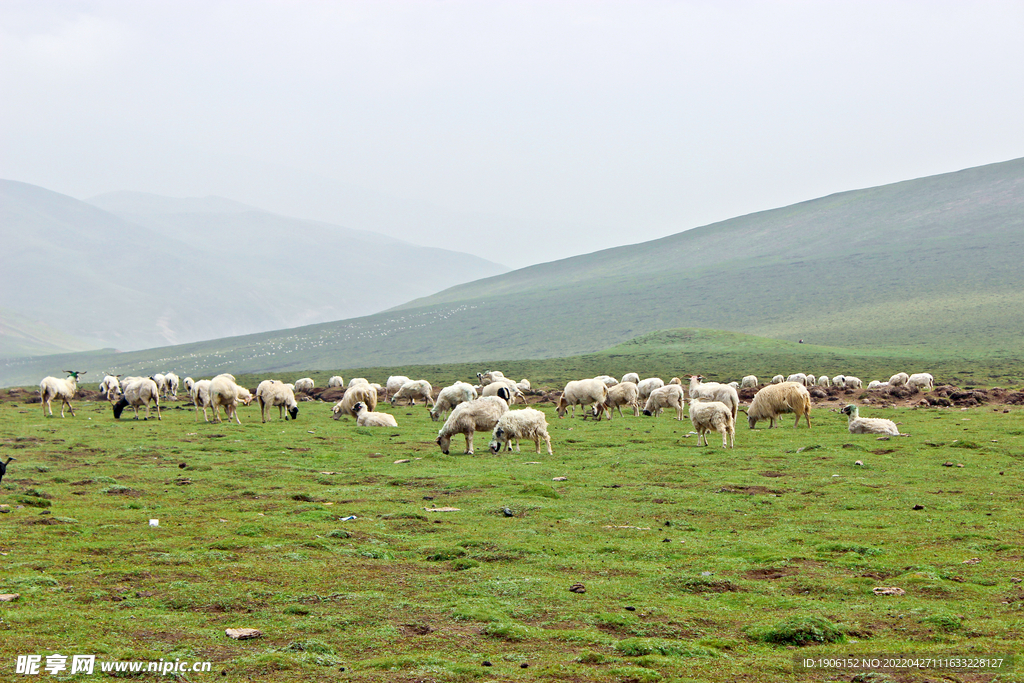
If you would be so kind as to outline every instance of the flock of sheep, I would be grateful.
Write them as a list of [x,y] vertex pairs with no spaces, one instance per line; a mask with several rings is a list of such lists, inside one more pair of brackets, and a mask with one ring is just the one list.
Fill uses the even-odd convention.
[[[404,376],[391,376],[383,386],[359,377],[345,385],[341,376],[331,376],[327,387],[344,389],[343,397],[332,407],[333,419],[351,415],[359,426],[398,426],[393,415],[375,411],[380,393],[394,406],[401,398],[415,406],[417,399],[430,408],[430,419],[438,421],[448,413],[435,442],[448,455],[452,437],[461,434],[465,436],[467,455],[474,452],[473,433],[491,430],[491,451],[518,449],[520,440],[533,440],[538,454],[543,440],[550,455],[552,451],[546,416],[532,407],[514,410],[510,407],[532,389],[529,380],[514,382],[498,370],[477,374],[478,385],[460,381],[442,389],[434,399],[432,385],[426,380],[413,380]],[[622,417],[622,407],[630,408],[634,415],[660,416],[666,408],[674,409],[676,420],[683,420],[688,402],[690,420],[698,436],[698,445],[708,445],[709,432],[721,434],[724,448],[734,447],[736,418],[741,410],[738,389],[759,387],[757,376],[749,375],[737,383],[704,382],[701,375],[691,375],[686,389],[678,376],[667,383],[656,377],[641,380],[637,373],[628,373],[619,380],[607,375],[568,382],[558,398],[555,412],[562,419],[568,411],[574,418],[577,405],[594,419]],[[161,396],[176,398],[180,382],[193,402],[197,422],[200,409],[209,423],[208,409],[212,409],[214,422],[221,422],[220,412],[241,425],[236,409],[255,400],[260,404],[262,422],[266,423],[268,408],[279,407],[279,419],[298,418],[297,392],[312,392],[315,383],[309,377],[287,383],[271,379],[260,382],[254,394],[237,383],[234,376],[225,373],[204,381],[186,377],[182,383],[174,372],[146,377],[105,376],[100,384],[101,397],[112,402],[114,417],[119,419],[124,409],[145,407],[147,420],[150,416],[150,405],[154,403],[159,421]],[[760,421],[768,421],[772,429],[782,414],[795,413],[797,427],[802,416],[810,429],[811,396],[807,387],[863,388],[860,378],[839,375],[832,378],[798,373],[785,377],[778,375],[758,390],[745,412],[751,430]],[[53,415],[51,402],[60,398],[62,418],[65,406],[74,414],[70,401],[77,392],[77,381],[85,371],[67,371],[68,378],[45,377],[39,385],[44,414]],[[844,407],[850,433],[900,434],[891,420],[860,417],[855,404]],[[870,382],[868,390],[891,386],[906,386],[914,390],[932,388],[935,380],[928,372],[911,375],[900,372],[885,382]]]

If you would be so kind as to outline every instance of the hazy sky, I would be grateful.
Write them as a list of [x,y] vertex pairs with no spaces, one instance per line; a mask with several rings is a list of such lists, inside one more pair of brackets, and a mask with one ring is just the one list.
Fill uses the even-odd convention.
[[278,212],[375,230],[416,242],[476,253],[515,267],[654,238],[727,218],[847,190],[925,176],[1024,156],[1024,1],[786,1],[474,2],[126,1],[93,2],[0,0],[0,175],[82,198],[119,189],[178,196],[220,195]]

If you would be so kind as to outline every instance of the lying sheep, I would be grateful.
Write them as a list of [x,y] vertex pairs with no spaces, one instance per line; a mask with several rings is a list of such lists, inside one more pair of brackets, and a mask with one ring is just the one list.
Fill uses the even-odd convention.
[[670,384],[654,390],[650,395],[643,410],[644,416],[660,416],[664,408],[669,407],[674,407],[677,413],[676,420],[683,420],[684,416],[684,392],[681,385],[674,384]]
[[583,407],[598,404],[604,404],[607,397],[608,389],[602,381],[595,379],[571,381],[566,385],[557,403],[557,411],[559,418],[563,418],[567,409],[571,406],[573,418],[576,405]]
[[113,414],[115,419],[119,419],[125,407],[131,406],[134,410],[136,420],[138,420],[138,407],[145,405],[146,409],[146,420],[150,419],[150,401],[155,402],[158,421],[162,420],[159,402],[160,398],[158,384],[150,378],[135,378],[125,382],[122,388],[123,394],[119,401],[113,405]]
[[415,405],[415,400],[418,398],[422,399],[425,404],[432,406],[434,402],[432,396],[432,388],[429,381],[420,379],[422,380],[409,381],[405,382],[396,393],[393,394],[390,400],[391,405],[394,406],[399,398],[405,398],[409,399],[411,405]]
[[357,402],[362,402],[372,411],[377,407],[378,395],[377,390],[372,387],[367,383],[353,385],[346,389],[343,398],[332,407],[333,419],[337,420],[346,415],[355,416],[354,407]]
[[204,421],[209,422],[207,408],[211,406],[210,391],[211,380],[200,380],[195,382],[190,392],[190,396],[193,402],[195,410],[195,420],[198,421],[198,412],[201,407],[204,414]]
[[396,419],[391,415],[386,413],[370,411],[364,402],[356,402],[353,406],[353,411],[356,417],[356,422],[358,426],[383,426],[398,427]]
[[441,390],[430,413],[431,419],[436,422],[443,415],[461,403],[473,400],[478,397],[476,389],[471,385],[465,382],[459,381]]
[[385,389],[384,400],[389,400],[390,397],[398,393],[406,383],[412,381],[409,377],[403,376],[389,376],[385,384]]
[[713,430],[721,434],[723,439],[723,448],[734,448],[735,428],[735,422],[730,406],[716,401],[704,401],[698,398],[690,398],[690,420],[698,435],[698,447],[703,439],[703,446],[709,446],[707,433]]
[[909,375],[904,372],[899,372],[890,377],[887,384],[895,387],[905,386],[909,379]]
[[635,384],[639,384],[640,380],[638,373],[632,372],[626,374],[620,379],[620,383],[631,382]]
[[511,442],[515,441],[515,450],[520,452],[519,443],[520,439],[531,439],[535,441],[536,453],[541,453],[540,443],[542,438],[547,446],[548,454],[553,455],[545,414],[531,407],[518,410],[509,410],[500,416],[492,433],[492,439],[489,445],[491,451],[497,455],[504,445],[507,450],[511,450]]
[[607,412],[609,421],[613,418],[613,411],[617,408],[621,418],[622,416],[621,406],[632,406],[634,416],[640,415],[639,398],[639,390],[635,383],[628,381],[624,381],[609,389],[604,403],[595,407],[594,417],[600,418],[603,412]]
[[344,387],[344,381],[342,376],[336,376],[331,376],[328,381],[328,388],[340,388]]
[[237,385],[233,376],[225,373],[212,378],[209,389],[210,397],[210,405],[214,413],[214,422],[221,422],[219,410],[222,406],[228,420],[234,418],[239,425],[241,423],[236,410],[240,402],[247,407],[253,399],[252,394],[244,387]]
[[780,384],[767,385],[756,393],[747,411],[749,429],[754,429],[758,421],[766,419],[770,421],[769,428],[774,428],[779,415],[786,413],[796,413],[796,419],[794,427],[798,426],[801,415],[805,416],[808,428],[810,428],[810,422],[809,417],[811,405],[811,399],[808,389],[802,384],[795,382],[784,382]]
[[731,407],[734,421],[738,413],[739,405],[739,399],[737,390],[731,386],[712,382],[704,383],[701,375],[691,376],[689,386],[689,398],[697,398],[709,401],[719,401]]
[[80,375],[84,375],[87,371],[64,371],[70,376],[63,380],[52,376],[45,377],[40,383],[40,396],[43,406],[44,416],[49,410],[49,416],[53,416],[51,401],[57,398],[61,399],[61,417],[64,418],[64,406],[66,405],[74,417],[75,413],[70,401],[77,394],[77,381]]
[[916,373],[909,376],[906,386],[912,391],[916,391],[926,389],[930,389],[934,388],[934,377],[929,373]]
[[661,378],[655,377],[650,377],[638,382],[639,401],[643,403],[648,399],[652,391],[665,385],[665,383]]
[[756,388],[758,384],[758,378],[753,375],[743,376],[740,385],[741,388]]
[[508,404],[503,400],[495,396],[477,398],[472,401],[462,403],[455,407],[438,433],[436,441],[444,454],[448,455],[452,436],[460,433],[465,435],[466,443],[466,454],[473,454],[473,434],[477,431],[493,430],[502,414],[508,411]]
[[848,429],[851,434],[871,434],[900,435],[897,426],[892,420],[881,418],[863,418],[859,417],[859,411],[857,405],[849,404],[840,411],[848,416]]
[[288,419],[283,415],[283,411],[286,407],[292,420],[297,419],[298,407],[291,384],[283,383],[277,380],[263,380],[257,387],[255,396],[260,406],[262,423],[266,423],[266,409],[273,406],[279,407],[279,419]]
[[304,392],[308,394],[314,390],[314,380],[308,377],[298,379],[294,383],[294,392]]

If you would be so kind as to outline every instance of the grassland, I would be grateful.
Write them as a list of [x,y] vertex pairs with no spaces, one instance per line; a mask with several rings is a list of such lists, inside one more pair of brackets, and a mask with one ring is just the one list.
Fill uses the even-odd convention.
[[[0,593],[20,593],[18,601],[0,604],[0,678],[12,680],[16,654],[95,654],[106,660],[211,660],[213,674],[187,674],[179,680],[370,681],[790,681],[795,658],[884,653],[978,655],[1017,652],[1024,628],[1020,511],[1024,498],[1024,429],[1019,408],[864,410],[896,420],[910,437],[884,441],[848,434],[833,401],[813,410],[814,429],[738,430],[736,450],[697,447],[688,422],[630,416],[600,423],[549,416],[555,455],[485,453],[442,455],[432,441],[437,431],[421,406],[394,408],[399,428],[373,430],[330,419],[328,404],[302,403],[298,421],[261,423],[255,407],[240,409],[243,425],[196,423],[190,410],[172,402],[161,421],[114,421],[106,403],[79,402],[76,418],[42,418],[40,408],[8,397],[0,403],[0,456],[16,456],[0,488],[0,557]],[[903,672],[860,679],[876,681],[938,680],[943,672]],[[943,680],[1024,680],[1024,671],[999,675],[951,673]],[[230,641],[224,629],[258,627],[264,638]],[[856,670],[839,674],[803,673],[797,680],[855,680]],[[873,587],[901,586],[905,596],[877,596]]]

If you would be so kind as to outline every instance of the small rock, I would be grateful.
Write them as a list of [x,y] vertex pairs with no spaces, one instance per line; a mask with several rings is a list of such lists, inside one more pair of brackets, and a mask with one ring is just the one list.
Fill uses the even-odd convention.
[[586,592],[585,586],[581,583],[577,582],[570,587],[568,591],[581,594]]
[[553,481],[557,481],[559,482],[568,480],[568,477],[564,476],[559,476],[561,477],[556,477],[551,480]]
[[0,594],[0,602],[12,602],[16,600],[20,597],[21,594],[15,593],[13,594]]
[[971,565],[975,565],[980,563],[981,559],[976,557],[975,558],[971,558],[966,560],[962,562],[962,564]]
[[513,517],[514,515],[513,511],[510,508],[506,507],[502,507],[502,512],[505,517]]
[[854,465],[863,467],[864,465],[864,463],[860,460],[856,460]]
[[636,608],[633,606],[626,606],[624,609],[628,611],[636,611]]
[[945,467],[953,467],[954,464],[952,462],[948,461],[942,463],[942,466]]
[[895,595],[897,596],[906,594],[904,589],[897,587],[876,587],[871,590],[876,595]]
[[400,464],[407,463],[411,462],[411,459],[401,459],[394,461],[393,465],[394,464]]
[[1018,584],[1022,582],[1022,579],[1017,577],[1011,577],[1010,580],[1011,583]]
[[529,664],[527,663],[521,663],[519,667],[523,669],[528,668]]
[[460,508],[452,507],[438,507],[434,508],[424,508],[425,511],[432,512],[445,512],[460,511]]
[[231,629],[230,628],[225,630],[226,635],[231,638],[238,640],[257,638],[264,636],[260,630],[251,628]]
[[912,509],[915,510],[923,510],[924,508],[924,506],[919,504],[915,504]]
[[482,662],[482,666],[487,667],[491,667],[492,665],[491,661],[485,660]]
[[887,441],[890,440],[890,437],[888,436],[881,436],[883,437],[879,437],[875,440],[883,441]]

